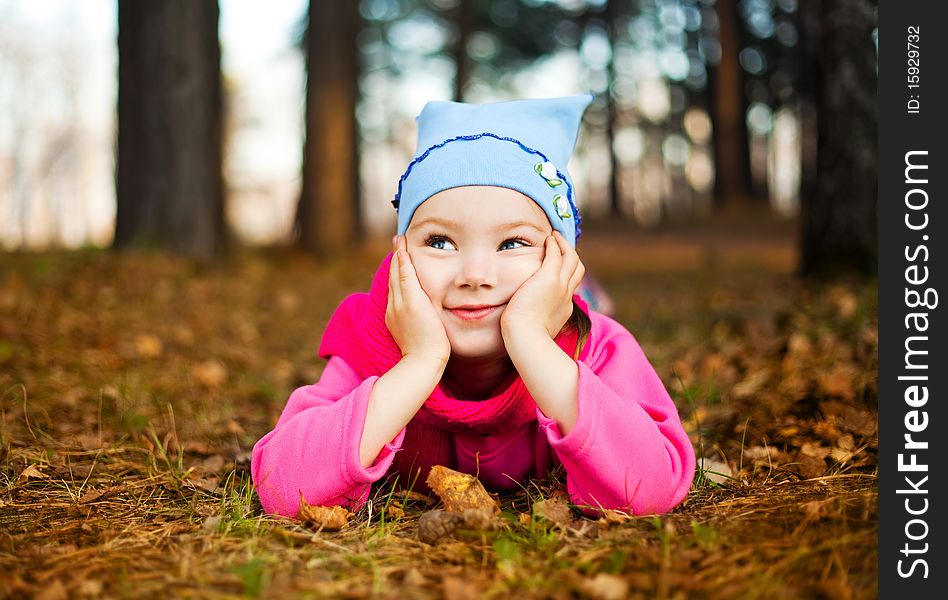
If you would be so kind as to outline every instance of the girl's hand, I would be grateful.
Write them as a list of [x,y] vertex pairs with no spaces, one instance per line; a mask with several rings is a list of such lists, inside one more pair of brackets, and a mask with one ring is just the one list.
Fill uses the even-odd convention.
[[545,255],[540,269],[531,277],[521,285],[511,298],[501,317],[501,329],[506,342],[511,331],[527,332],[536,334],[543,333],[551,339],[557,335],[568,320],[573,311],[572,298],[584,275],[585,269],[575,250],[557,230],[544,241]]
[[388,298],[385,320],[388,328],[399,347],[403,355],[435,360],[446,364],[450,355],[450,344],[442,322],[430,299],[421,287],[407,250],[407,244],[404,236],[398,236],[392,241],[395,252],[390,266]]

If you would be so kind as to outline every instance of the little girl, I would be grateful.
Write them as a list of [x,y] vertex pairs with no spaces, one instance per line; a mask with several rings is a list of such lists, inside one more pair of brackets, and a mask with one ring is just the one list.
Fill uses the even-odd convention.
[[394,203],[398,212],[398,232],[367,293],[349,295],[336,310],[323,336],[318,355],[329,360],[318,382],[292,393],[276,427],[253,447],[252,476],[264,509],[271,513],[295,517],[302,497],[310,505],[344,505],[356,510],[367,499],[371,485],[389,473],[399,473],[399,482],[423,492],[430,467],[443,465],[478,476],[490,489],[507,490],[519,487],[531,476],[543,477],[556,464],[564,465],[570,499],[590,515],[605,507],[638,515],[666,512],[686,496],[695,470],[695,455],[674,404],[632,335],[617,322],[589,308],[576,292],[585,270],[574,248],[580,230],[572,180],[566,170],[583,113],[593,97],[585,96],[476,105],[450,102],[429,102],[418,118],[418,154],[401,177]]

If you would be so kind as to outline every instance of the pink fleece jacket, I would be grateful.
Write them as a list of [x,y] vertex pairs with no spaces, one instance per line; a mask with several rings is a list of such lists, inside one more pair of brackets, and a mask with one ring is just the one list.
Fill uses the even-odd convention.
[[[508,431],[485,434],[475,428],[453,427],[446,438],[452,447],[446,466],[479,476],[488,488],[500,491],[516,488],[531,476],[543,477],[554,464],[563,464],[567,477],[567,490],[572,502],[593,516],[599,508],[620,509],[637,515],[667,512],[685,499],[695,472],[695,453],[675,406],[632,334],[608,316],[588,310],[592,326],[587,346],[578,363],[578,421],[567,436],[534,405],[535,419]],[[378,376],[363,377],[340,356],[331,356],[318,382],[293,391],[275,428],[256,443],[252,455],[252,477],[265,511],[295,518],[302,496],[313,505],[341,505],[356,509],[367,500],[372,484],[390,472],[396,456],[406,445],[406,427],[383,449],[373,465],[365,469],[358,457],[369,397]],[[425,471],[413,487],[424,489]],[[424,456],[416,464],[425,464]]]

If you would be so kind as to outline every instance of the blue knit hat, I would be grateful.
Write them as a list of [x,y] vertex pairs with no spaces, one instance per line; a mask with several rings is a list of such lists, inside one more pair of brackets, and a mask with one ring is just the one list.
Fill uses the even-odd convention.
[[393,203],[398,211],[398,235],[404,235],[417,207],[433,195],[450,188],[475,185],[504,187],[518,191],[533,199],[544,211],[553,227],[574,245],[580,233],[580,216],[577,210],[574,186],[566,167],[574,148],[582,115],[594,97],[588,94],[561,98],[510,101],[483,105],[440,101],[429,102],[418,117],[418,152],[400,179]]

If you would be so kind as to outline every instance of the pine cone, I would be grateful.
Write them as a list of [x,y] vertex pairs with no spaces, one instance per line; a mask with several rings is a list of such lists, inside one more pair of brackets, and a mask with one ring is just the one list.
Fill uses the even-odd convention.
[[450,536],[456,530],[463,520],[461,516],[453,513],[449,513],[443,510],[432,510],[421,515],[418,522],[418,539],[429,544],[434,544],[442,538]]

